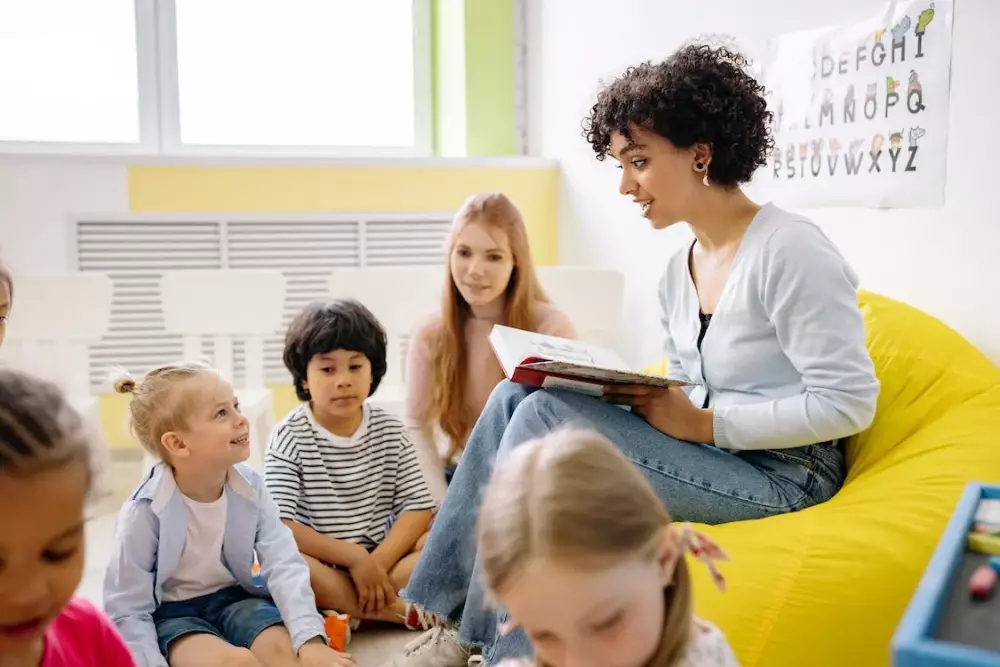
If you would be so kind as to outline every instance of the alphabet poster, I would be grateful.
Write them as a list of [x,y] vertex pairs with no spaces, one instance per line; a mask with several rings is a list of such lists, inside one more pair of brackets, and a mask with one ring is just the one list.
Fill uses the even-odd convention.
[[859,23],[788,34],[771,41],[762,65],[776,146],[766,173],[758,175],[782,205],[901,207],[936,206],[944,203],[952,41],[953,0],[894,0],[879,15]]

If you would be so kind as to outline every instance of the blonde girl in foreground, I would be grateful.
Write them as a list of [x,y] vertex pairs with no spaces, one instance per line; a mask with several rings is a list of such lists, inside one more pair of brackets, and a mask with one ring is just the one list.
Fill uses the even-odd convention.
[[719,588],[725,584],[713,561],[727,558],[715,543],[685,526],[672,525],[669,513],[640,472],[599,434],[586,431],[560,431],[519,447],[497,469],[485,493],[479,521],[479,547],[486,584],[494,600],[510,613],[502,632],[519,625],[531,640],[540,667],[733,667],[738,664],[722,633],[715,627],[692,616],[692,587],[684,554],[689,551],[708,565]]

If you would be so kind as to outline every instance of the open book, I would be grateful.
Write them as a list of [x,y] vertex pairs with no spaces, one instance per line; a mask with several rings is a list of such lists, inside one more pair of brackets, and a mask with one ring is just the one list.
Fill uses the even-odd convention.
[[604,386],[613,385],[642,385],[658,387],[687,386],[688,382],[631,371],[622,359],[611,349],[579,341],[535,333],[496,324],[488,339],[508,379],[514,382],[531,386],[564,388],[600,397]]

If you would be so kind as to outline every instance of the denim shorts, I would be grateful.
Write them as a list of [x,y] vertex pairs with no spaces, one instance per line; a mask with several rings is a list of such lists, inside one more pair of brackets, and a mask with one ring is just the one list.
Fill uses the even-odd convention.
[[282,619],[278,610],[270,599],[254,596],[237,584],[213,593],[182,601],[163,603],[153,614],[159,646],[164,657],[168,656],[169,645],[178,638],[193,633],[205,633],[214,635],[235,646],[249,649],[256,638],[267,628],[282,624]]

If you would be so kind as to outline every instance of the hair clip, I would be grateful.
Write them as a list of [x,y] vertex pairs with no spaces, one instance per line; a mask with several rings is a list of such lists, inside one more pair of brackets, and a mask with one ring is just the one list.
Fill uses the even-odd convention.
[[725,578],[716,566],[716,562],[729,560],[728,556],[715,541],[703,534],[694,530],[690,524],[684,524],[679,531],[680,545],[683,550],[688,552],[707,567],[717,588],[724,592],[726,588]]

